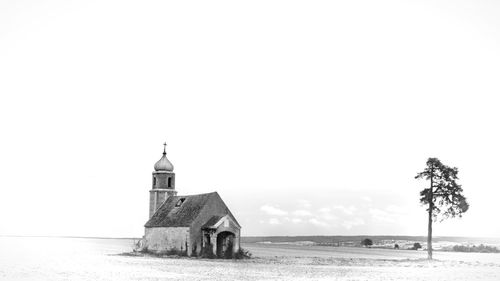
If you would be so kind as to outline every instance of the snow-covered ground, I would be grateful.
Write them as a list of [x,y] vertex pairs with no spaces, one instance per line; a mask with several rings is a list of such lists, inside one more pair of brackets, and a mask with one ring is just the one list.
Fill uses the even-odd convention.
[[244,248],[249,249],[256,257],[249,260],[214,260],[179,258],[161,258],[146,256],[129,256],[120,254],[131,251],[133,240],[124,239],[42,238],[0,237],[0,280],[55,280],[175,280],[427,280],[500,280],[500,254],[435,252],[436,261],[429,262],[425,259],[426,253],[422,251],[312,246],[308,245],[242,244]]

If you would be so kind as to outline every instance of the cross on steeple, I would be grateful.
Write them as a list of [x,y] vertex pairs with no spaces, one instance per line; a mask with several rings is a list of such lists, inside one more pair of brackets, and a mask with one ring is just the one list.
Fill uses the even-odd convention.
[[166,154],[166,144],[167,146],[166,142],[162,145],[164,145],[164,150],[163,154]]

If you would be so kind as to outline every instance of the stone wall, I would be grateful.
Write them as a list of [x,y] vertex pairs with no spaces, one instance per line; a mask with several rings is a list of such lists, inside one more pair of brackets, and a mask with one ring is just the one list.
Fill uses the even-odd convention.
[[189,227],[157,227],[153,228],[145,228],[145,250],[156,253],[162,253],[175,252],[187,254],[191,255],[191,247],[189,241]]

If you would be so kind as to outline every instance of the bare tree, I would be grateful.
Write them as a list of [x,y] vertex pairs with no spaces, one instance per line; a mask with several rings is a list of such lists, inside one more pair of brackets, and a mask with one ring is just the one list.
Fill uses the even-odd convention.
[[451,168],[441,163],[439,159],[435,158],[428,158],[424,171],[417,174],[416,179],[421,179],[430,180],[430,187],[426,188],[420,192],[420,201],[423,205],[427,205],[428,217],[428,232],[427,243],[428,259],[432,259],[432,222],[440,217],[440,221],[447,218],[460,217],[468,210],[469,206],[466,199],[462,194],[463,191],[462,186],[456,183],[458,171],[456,167]]

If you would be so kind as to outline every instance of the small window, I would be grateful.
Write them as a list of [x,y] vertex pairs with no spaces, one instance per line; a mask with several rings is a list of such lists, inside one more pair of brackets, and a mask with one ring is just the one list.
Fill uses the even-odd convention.
[[156,177],[153,177],[153,187],[156,187]]
[[185,200],[185,198],[182,198],[178,200],[175,206],[176,207],[180,207]]
[[172,185],[172,179],[170,176],[168,179],[168,187],[171,188],[172,187],[171,183]]

